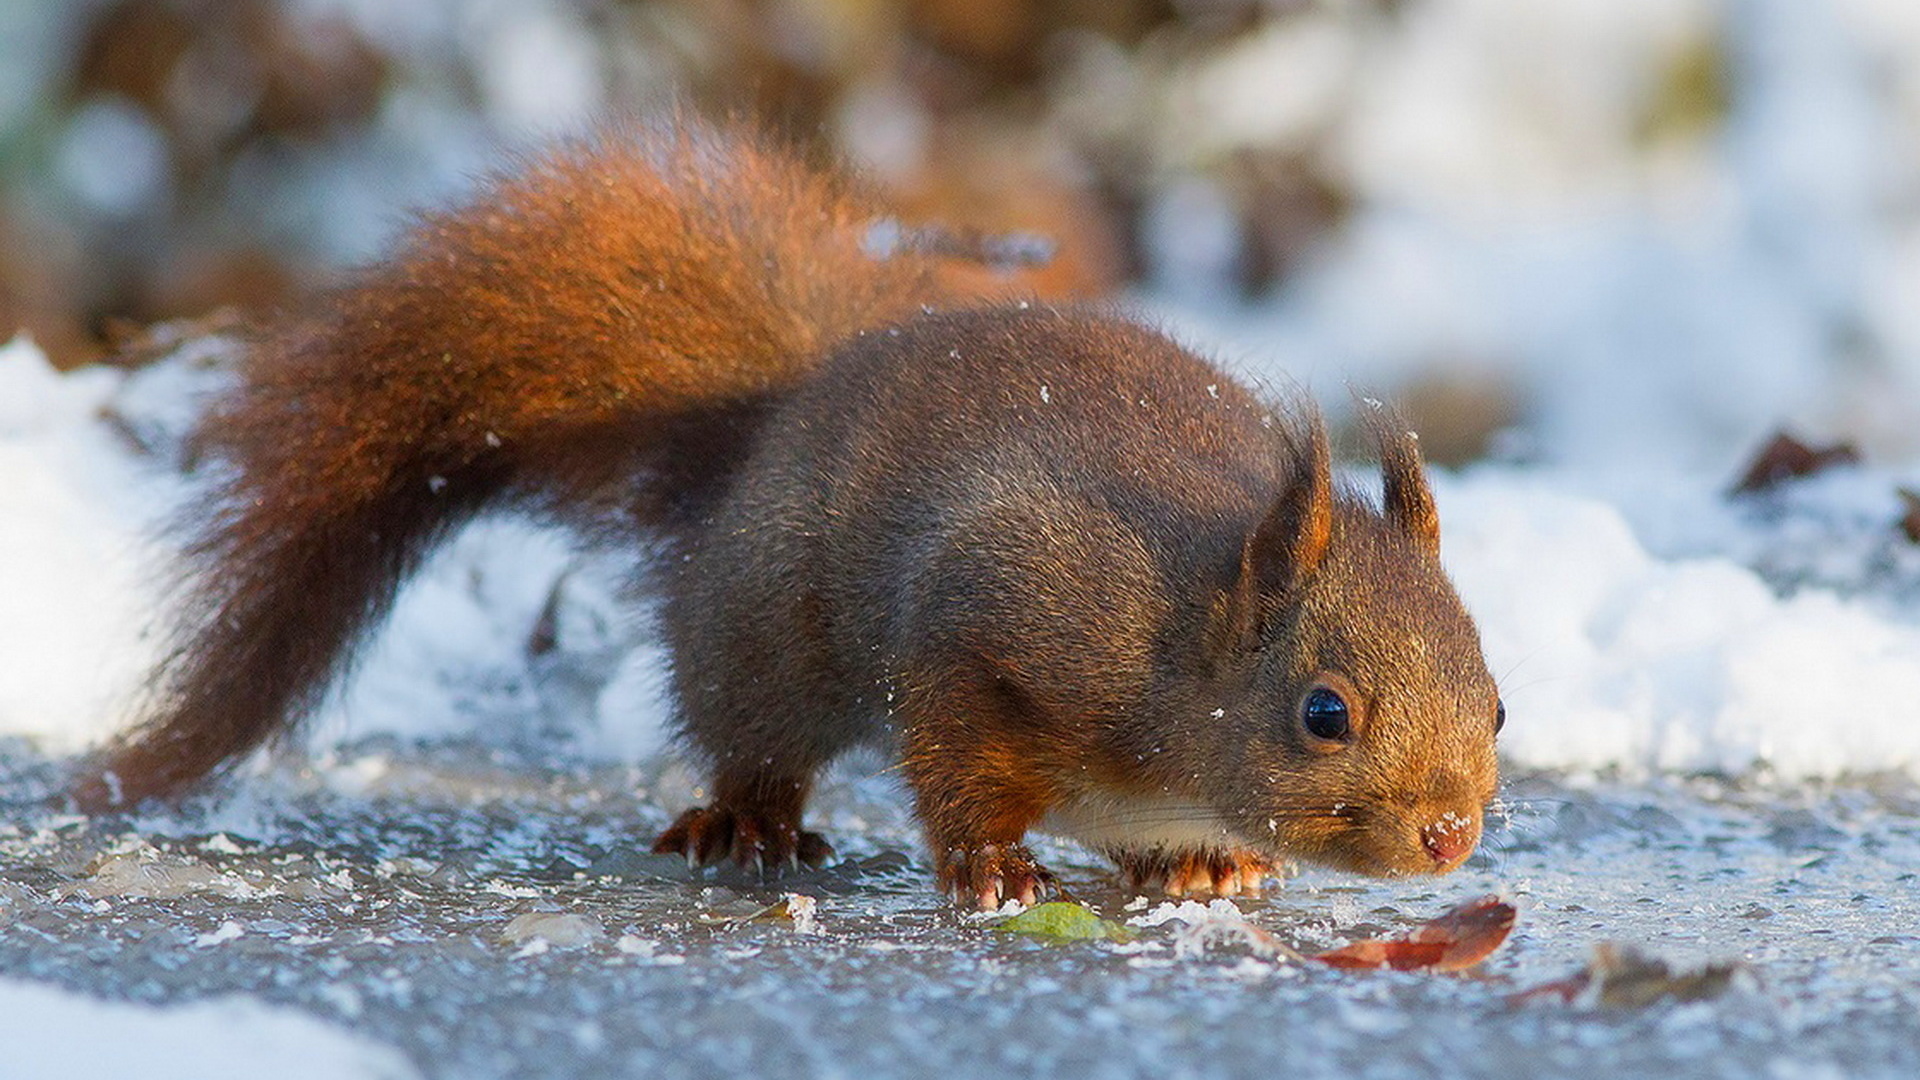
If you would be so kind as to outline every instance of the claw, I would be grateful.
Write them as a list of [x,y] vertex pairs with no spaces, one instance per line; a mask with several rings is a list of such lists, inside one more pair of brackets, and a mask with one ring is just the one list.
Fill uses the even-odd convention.
[[658,837],[652,848],[657,853],[681,853],[692,868],[731,859],[742,871],[750,870],[762,877],[785,868],[796,868],[803,862],[811,867],[823,864],[832,854],[832,847],[818,834],[800,830],[795,822],[774,820],[760,814],[720,806],[691,808]]
[[808,867],[817,868],[825,864],[833,856],[833,848],[819,833],[801,831],[795,850],[795,857]]
[[1246,850],[1200,850],[1169,853],[1164,851],[1113,853],[1127,886],[1140,891],[1159,890],[1169,897],[1178,898],[1209,894],[1222,897],[1260,894],[1263,881],[1274,872],[1274,865],[1263,857]]
[[1035,862],[1030,851],[1019,845],[984,844],[970,848],[957,848],[949,851],[940,872],[941,879],[957,905],[985,911],[996,910],[1008,899],[1030,906],[1055,889],[1053,874]]

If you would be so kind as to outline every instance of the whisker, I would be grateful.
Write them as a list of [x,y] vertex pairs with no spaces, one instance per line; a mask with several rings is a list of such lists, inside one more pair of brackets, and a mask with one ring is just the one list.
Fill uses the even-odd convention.
[[1529,680],[1516,686],[1501,686],[1501,692],[1503,697],[1513,694],[1522,693],[1528,689],[1538,686],[1570,681],[1578,677],[1572,674],[1564,675],[1544,675]]
[[1495,677],[1496,686],[1503,694],[1507,689],[1507,681],[1524,665],[1534,658],[1535,653],[1530,653],[1517,660],[1499,675]]
[[1505,841],[1538,834],[1551,827],[1548,810],[1572,805],[1572,801],[1564,798],[1545,796],[1513,797],[1497,794],[1484,810],[1487,827],[1483,833],[1483,844],[1490,839]]

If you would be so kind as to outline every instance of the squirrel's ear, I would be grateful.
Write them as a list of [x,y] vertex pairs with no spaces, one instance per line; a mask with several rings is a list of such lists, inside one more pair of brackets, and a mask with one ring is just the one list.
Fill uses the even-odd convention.
[[1440,528],[1437,508],[1424,468],[1416,437],[1394,411],[1369,401],[1370,422],[1379,445],[1382,466],[1384,512],[1388,521],[1424,551],[1437,556],[1440,543]]
[[1297,446],[1293,476],[1243,545],[1240,579],[1258,595],[1270,597],[1283,592],[1318,567],[1330,545],[1333,507],[1330,450],[1325,426],[1317,415],[1306,418]]
[[1243,648],[1257,644],[1265,617],[1272,611],[1274,601],[1315,570],[1324,559],[1331,542],[1333,507],[1330,451],[1326,429],[1317,414],[1306,416],[1297,430],[1292,477],[1244,541],[1233,584],[1224,596],[1218,624],[1226,641]]

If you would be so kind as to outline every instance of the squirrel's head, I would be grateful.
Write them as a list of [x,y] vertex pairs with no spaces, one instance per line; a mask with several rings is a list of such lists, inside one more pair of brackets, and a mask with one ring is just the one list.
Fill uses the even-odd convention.
[[1292,480],[1246,539],[1232,581],[1215,608],[1215,646],[1226,707],[1215,721],[1233,730],[1228,744],[1241,760],[1214,774],[1238,788],[1208,793],[1248,842],[1276,854],[1375,875],[1447,872],[1460,865],[1475,848],[1496,782],[1495,736],[1505,717],[1498,691],[1482,656],[1478,633],[1440,565],[1438,516],[1413,436],[1383,410],[1373,423],[1382,454],[1384,490],[1381,508],[1334,488],[1326,432],[1316,417],[1297,428]]

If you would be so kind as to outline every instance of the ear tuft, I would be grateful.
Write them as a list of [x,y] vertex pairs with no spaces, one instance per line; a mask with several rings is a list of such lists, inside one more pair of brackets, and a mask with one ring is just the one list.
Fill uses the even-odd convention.
[[1316,412],[1307,412],[1290,428],[1288,442],[1293,469],[1291,477],[1244,541],[1234,583],[1223,599],[1220,624],[1228,640],[1246,648],[1257,643],[1275,600],[1293,589],[1321,565],[1331,544],[1333,505],[1330,446],[1324,424]]
[[1427,553],[1438,555],[1440,542],[1440,527],[1437,509],[1421,458],[1416,434],[1409,430],[1397,412],[1371,399],[1362,402],[1362,409],[1379,447],[1383,479],[1383,507],[1387,521]]
[[1273,596],[1285,591],[1318,568],[1330,546],[1333,511],[1330,450],[1326,428],[1317,412],[1304,416],[1292,440],[1293,475],[1243,545],[1242,578],[1252,584],[1262,596]]

